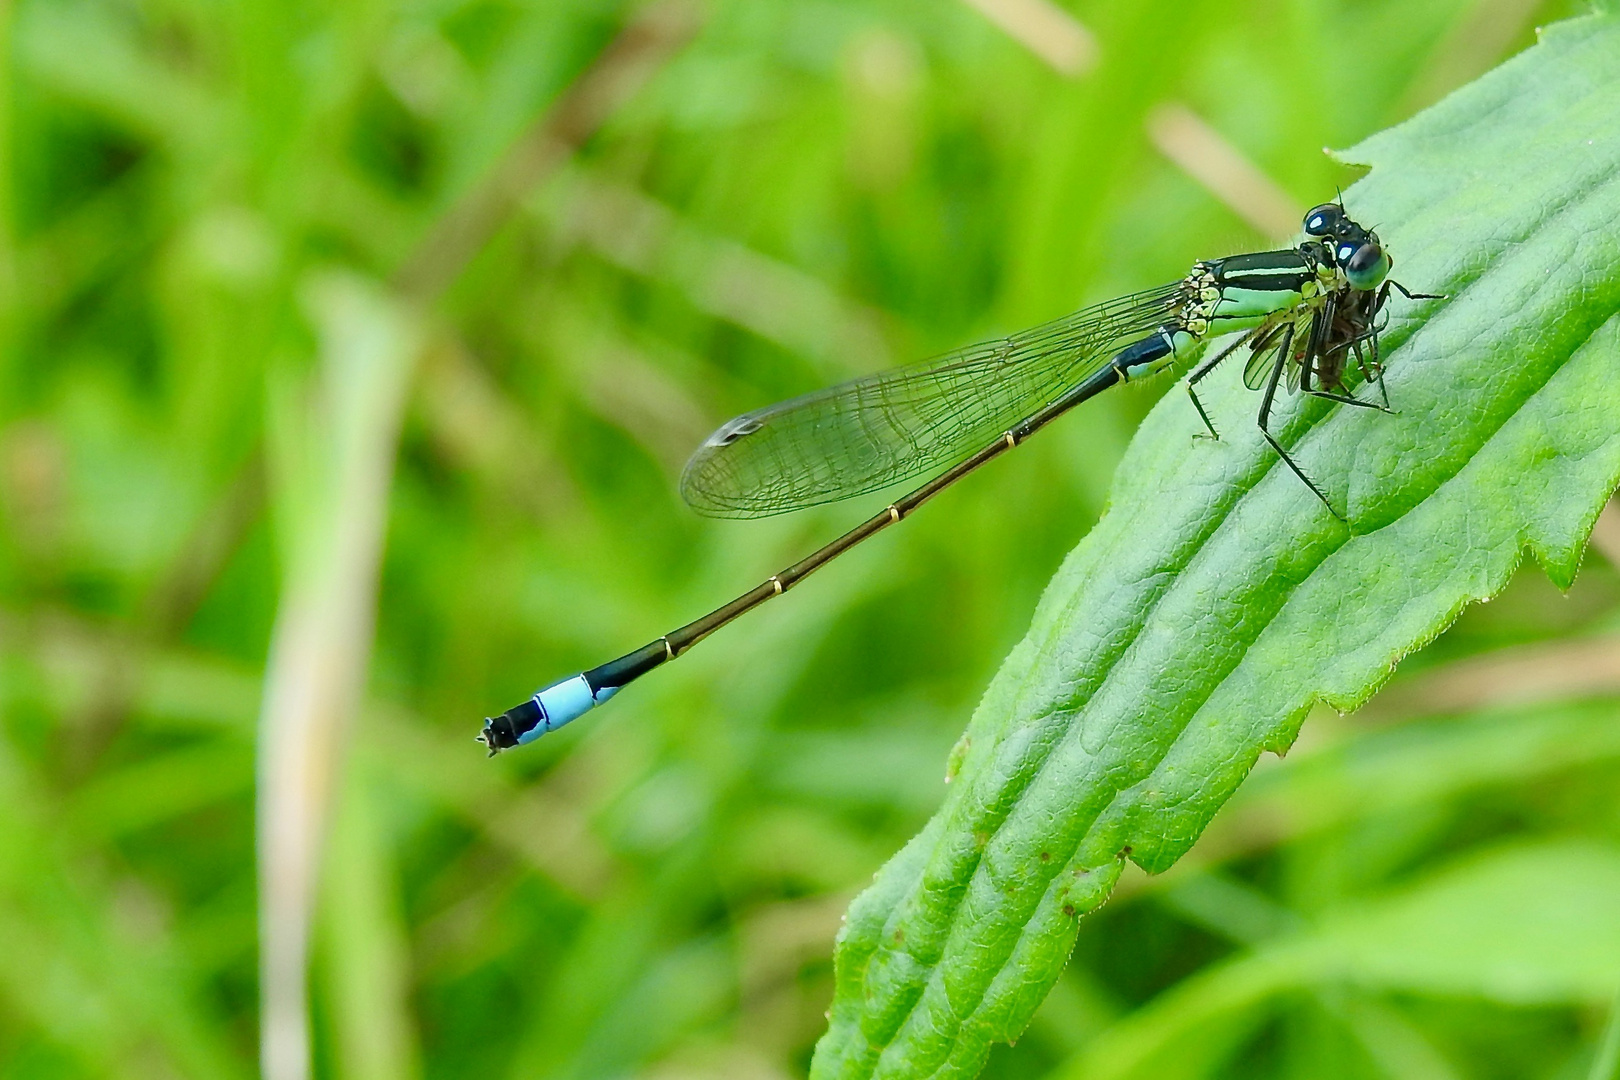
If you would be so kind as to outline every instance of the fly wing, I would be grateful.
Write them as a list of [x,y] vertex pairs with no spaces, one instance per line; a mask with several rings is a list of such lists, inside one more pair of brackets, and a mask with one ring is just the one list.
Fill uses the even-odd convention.
[[920,474],[941,472],[995,441],[1001,434],[1056,400],[1128,344],[1154,331],[1173,314],[1182,294],[1179,283],[1097,305],[1004,339],[981,343],[920,363],[867,376],[738,416],[720,427],[692,456],[681,478],[681,494],[696,511],[713,516],[746,517],[766,516],[863,494]]
[[1264,344],[1253,350],[1243,372],[1243,381],[1248,390],[1255,391],[1262,389],[1269,379],[1271,370],[1275,363],[1280,344],[1273,337]]

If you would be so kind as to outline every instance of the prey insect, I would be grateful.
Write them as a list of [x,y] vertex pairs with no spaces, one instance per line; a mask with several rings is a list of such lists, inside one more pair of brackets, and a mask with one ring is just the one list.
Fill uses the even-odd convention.
[[[612,697],[629,682],[681,655],[703,638],[781,593],[856,545],[906,517],[932,496],[1014,447],[1068,410],[1111,387],[1148,376],[1188,359],[1210,337],[1241,331],[1243,336],[1193,368],[1186,383],[1210,437],[1218,437],[1196,386],[1232,353],[1246,349],[1245,384],[1264,393],[1256,422],[1270,446],[1336,518],[1341,516],[1269,428],[1278,387],[1357,407],[1390,411],[1378,346],[1379,318],[1394,289],[1410,300],[1442,298],[1409,291],[1388,277],[1392,262],[1375,233],[1349,218],[1340,202],[1315,207],[1304,219],[1304,240],[1295,247],[1199,262],[1178,282],[1089,307],[1010,337],[972,346],[917,364],[871,375],[741,415],[722,425],[695,451],[681,479],[682,495],[696,511],[714,516],[761,517],[860,495],[927,473],[932,477],[858,526],[730,602],[622,657],[548,685],[520,704],[487,721],[478,737],[492,755],[557,729]],[[1380,394],[1377,403],[1356,397],[1344,381],[1351,364]]]

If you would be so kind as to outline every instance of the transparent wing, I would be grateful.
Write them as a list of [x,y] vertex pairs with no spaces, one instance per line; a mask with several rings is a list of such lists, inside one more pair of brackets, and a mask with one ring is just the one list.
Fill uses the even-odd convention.
[[1260,332],[1245,345],[1250,355],[1245,365],[1243,379],[1245,386],[1252,391],[1262,390],[1267,384],[1280,353],[1286,345],[1295,355],[1291,356],[1284,372],[1288,391],[1292,392],[1298,389],[1301,369],[1299,354],[1303,351],[1303,343],[1312,332],[1309,322],[1302,328],[1296,323],[1290,321],[1276,323]]
[[[1249,357],[1244,367],[1243,379],[1245,386],[1253,392],[1265,388],[1285,341],[1293,354],[1288,360],[1284,373],[1284,384],[1290,393],[1298,390],[1302,380],[1304,343],[1308,341],[1312,332],[1312,322],[1302,325],[1296,324],[1293,334],[1284,333],[1288,324],[1282,322],[1248,343]],[[1313,321],[1321,315],[1312,315]]]
[[1004,339],[981,343],[929,360],[861,378],[738,416],[713,433],[689,460],[681,480],[682,497],[697,511],[714,516],[751,517],[766,516],[866,493],[919,474],[942,471],[983,448],[1020,421],[1046,407],[1107,362],[1120,348],[1156,330],[1183,302],[1180,282],[1100,304]]
[[1276,346],[1274,344],[1253,350],[1244,368],[1243,381],[1246,387],[1252,391],[1257,391],[1263,388],[1267,381],[1276,356]]

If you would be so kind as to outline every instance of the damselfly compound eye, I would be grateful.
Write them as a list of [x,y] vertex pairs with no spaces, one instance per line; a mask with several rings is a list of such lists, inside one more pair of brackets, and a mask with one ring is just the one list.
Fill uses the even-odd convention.
[[1346,278],[1353,288],[1364,291],[1375,289],[1388,274],[1392,264],[1389,257],[1377,243],[1368,243],[1360,246],[1344,265]]
[[1319,238],[1334,235],[1338,226],[1345,218],[1343,209],[1336,203],[1320,204],[1308,212],[1304,219],[1303,230],[1306,235]]

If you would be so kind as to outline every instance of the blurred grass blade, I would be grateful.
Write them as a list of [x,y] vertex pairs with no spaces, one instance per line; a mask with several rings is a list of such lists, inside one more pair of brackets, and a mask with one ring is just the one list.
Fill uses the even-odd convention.
[[[13,1030],[27,1024],[59,1047],[63,1075],[237,1077],[248,1075],[221,1029],[222,1017],[209,1000],[206,977],[186,949],[187,938],[162,924],[163,899],[139,882],[96,866],[95,847],[51,813],[52,799],[32,784],[6,746],[0,748],[0,901],[0,1006]],[[9,1074],[26,1074],[26,1041],[12,1038],[2,1056]],[[98,903],[102,894],[116,897],[116,904]]]
[[1588,1080],[1620,1080],[1620,992],[1612,1003],[1599,1047],[1588,1075]]
[[432,303],[453,281],[517,205],[554,167],[594,135],[611,114],[632,97],[699,28],[702,12],[689,0],[654,0],[639,11],[597,59],[529,130],[516,140],[486,177],[437,220],[432,230],[394,276],[394,284],[403,293],[422,303]]
[[373,633],[378,572],[393,462],[417,335],[394,301],[361,277],[333,271],[314,275],[303,292],[319,343],[319,362],[312,388],[285,384],[270,424],[276,470],[274,496],[283,567],[283,586],[269,658],[261,719],[258,805],[263,1069],[267,1080],[307,1077],[310,1066],[305,974],[316,873],[341,743],[360,702]]
[[1191,857],[1231,855],[1274,840],[1279,826],[1293,837],[1326,834],[1351,822],[1385,814],[1413,814],[1485,788],[1508,788],[1607,765],[1620,759],[1620,726],[1611,700],[1555,708],[1516,709],[1388,726],[1289,759],[1287,769],[1272,769],[1251,778],[1229,803]]
[[1614,970],[1620,969],[1620,852],[1609,846],[1572,842],[1510,847],[1462,860],[1405,890],[1328,913],[1315,930],[1287,938],[1191,978],[1107,1031],[1058,1075],[1073,1080],[1119,1080],[1201,1075],[1181,1063],[1206,1060],[1207,1039],[1230,1026],[1247,1029],[1260,1021],[1265,1002],[1293,990],[1343,985],[1365,991],[1446,994],[1513,1004],[1604,1001],[1611,995]]
[[1286,750],[1314,701],[1349,710],[1364,702],[1402,656],[1433,638],[1466,605],[1497,592],[1528,549],[1561,585],[1571,581],[1592,523],[1620,477],[1620,317],[1620,19],[1596,15],[1552,27],[1538,46],[1404,125],[1371,139],[1345,156],[1376,168],[1345,196],[1355,216],[1378,225],[1396,260],[1396,276],[1415,289],[1451,294],[1448,302],[1394,305],[1388,389],[1399,416],[1290,400],[1280,437],[1350,518],[1346,529],[1276,459],[1251,426],[1255,401],[1231,378],[1213,396],[1222,442],[1195,441],[1199,419],[1175,392],[1149,415],[1121,469],[1109,513],[1056,576],[1028,634],[992,684],[954,758],[959,772],[943,809],[852,907],[838,946],[836,1000],[813,1066],[817,1077],[974,1075],[993,1043],[1019,1034],[1065,962],[1080,916],[1105,900],[1127,857],[1156,872],[1182,855],[1265,749]]
[[1395,1008],[1371,998],[1355,999],[1341,1003],[1331,987],[1326,993],[1318,994],[1318,999],[1333,1003],[1335,1007],[1330,1010],[1355,1036],[1368,1055],[1388,1076],[1411,1080],[1463,1080],[1462,1076],[1419,1027]]

